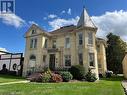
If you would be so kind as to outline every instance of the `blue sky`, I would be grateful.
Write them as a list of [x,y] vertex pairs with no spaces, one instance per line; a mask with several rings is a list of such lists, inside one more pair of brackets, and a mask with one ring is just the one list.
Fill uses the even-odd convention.
[[16,5],[15,9],[16,13],[12,15],[8,15],[4,16],[0,15],[0,33],[1,31],[0,38],[0,47],[1,49],[5,49],[10,52],[24,52],[25,48],[25,42],[24,35],[32,23],[35,23],[46,30],[49,31],[59,28],[61,26],[72,24],[76,24],[82,11],[84,5],[88,11],[89,14],[98,28],[99,28],[97,35],[97,36],[101,37],[105,37],[107,33],[112,32],[116,34],[121,36],[126,42],[127,40],[126,34],[127,30],[127,0],[15,0],[15,5]]

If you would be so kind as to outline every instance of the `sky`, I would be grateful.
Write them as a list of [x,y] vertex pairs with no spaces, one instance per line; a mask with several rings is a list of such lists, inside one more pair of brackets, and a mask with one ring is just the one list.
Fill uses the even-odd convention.
[[15,14],[0,15],[0,50],[2,50],[12,52],[24,52],[25,50],[25,40],[24,36],[27,31],[32,24],[36,24],[38,25],[49,32],[53,30],[57,29],[62,26],[69,25],[73,24],[76,25],[79,19],[84,6],[87,10],[93,21],[98,28],[97,34],[97,38],[98,37],[106,38],[106,35],[110,32],[112,32],[117,35],[121,36],[121,38],[125,41],[127,41],[127,0],[15,0]]

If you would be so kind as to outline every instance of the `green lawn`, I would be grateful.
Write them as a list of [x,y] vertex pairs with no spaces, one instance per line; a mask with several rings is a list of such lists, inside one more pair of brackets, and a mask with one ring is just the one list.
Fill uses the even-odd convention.
[[[109,79],[104,79],[94,83],[84,82],[68,83],[33,83],[19,84],[15,84],[0,86],[0,95],[124,95],[124,93],[123,89],[121,85],[121,80],[124,78],[120,77],[115,78],[117,77]],[[4,81],[8,81],[13,80],[11,76],[11,79],[8,78],[4,80],[4,79],[0,77],[0,82]],[[14,77],[14,80],[21,80],[19,79],[15,79]]]
[[23,78],[14,76],[4,75],[0,75],[0,83],[12,82],[24,80]]

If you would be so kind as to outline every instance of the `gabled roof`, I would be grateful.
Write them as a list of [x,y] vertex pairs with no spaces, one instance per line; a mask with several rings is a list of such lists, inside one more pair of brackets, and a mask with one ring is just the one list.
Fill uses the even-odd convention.
[[51,36],[50,33],[49,33],[45,30],[41,28],[37,25],[36,24],[32,24],[32,25],[28,30],[25,35],[25,37],[26,37],[30,30],[34,28],[36,28],[42,31],[40,32],[43,33],[47,35],[47,36]]
[[55,30],[51,32],[48,33],[52,34],[56,34],[67,33],[74,31],[76,28],[76,26],[72,25],[71,25],[67,26],[64,26],[59,29]]
[[78,27],[82,26],[87,27],[97,28],[93,22],[85,8],[84,8],[79,20],[77,25]]

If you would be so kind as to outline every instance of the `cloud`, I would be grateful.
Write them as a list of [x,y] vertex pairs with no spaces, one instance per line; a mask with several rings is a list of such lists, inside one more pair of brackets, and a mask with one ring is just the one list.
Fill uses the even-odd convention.
[[53,30],[55,30],[63,26],[69,25],[74,24],[72,25],[77,25],[78,19],[79,21],[79,16],[77,16],[77,17],[69,19],[58,18],[48,22],[52,29]]
[[7,49],[5,48],[0,47],[0,51],[7,51]]
[[14,14],[0,14],[0,18],[4,24],[13,26],[17,28],[21,27],[25,24],[26,24],[25,20],[24,20],[18,16]]
[[49,16],[48,14],[48,18],[49,18],[53,19],[57,17],[58,16],[54,14],[50,14]]
[[119,10],[121,11],[107,12],[104,14],[100,16],[92,16],[92,18],[95,24],[98,28],[97,36],[102,37],[106,37],[106,35],[110,32],[111,32],[117,35],[121,36],[122,39],[127,41],[127,11]]
[[69,8],[67,12],[70,16],[71,14],[71,8]]
[[43,20],[47,20],[47,17],[43,17]]
[[27,22],[31,25],[34,24],[38,26],[38,24],[34,21],[31,21]]
[[66,12],[64,9],[61,13],[61,14],[65,14]]

